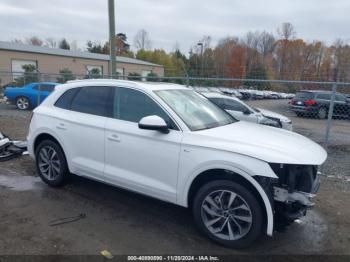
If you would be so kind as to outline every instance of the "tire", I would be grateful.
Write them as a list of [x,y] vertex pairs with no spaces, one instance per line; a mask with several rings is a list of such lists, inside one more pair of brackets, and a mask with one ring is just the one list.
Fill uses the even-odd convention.
[[[261,235],[263,227],[263,211],[257,199],[248,189],[237,183],[227,180],[217,180],[206,184],[200,188],[194,198],[192,209],[195,221],[200,230],[210,239],[222,245],[238,249],[248,247]],[[229,206],[231,196],[235,196],[231,204],[231,210],[226,208]],[[215,205],[219,208],[215,209]],[[221,195],[221,201],[219,200]],[[219,209],[223,207],[225,209]],[[214,230],[220,230],[217,232]]]
[[304,114],[300,112],[296,112],[296,115],[299,117],[303,117],[304,115]]
[[16,107],[20,110],[29,110],[31,108],[31,104],[29,99],[28,98],[24,96],[21,96],[16,98]]
[[36,159],[36,163],[37,171],[41,179],[50,186],[57,187],[64,185],[67,181],[69,176],[69,171],[66,159],[63,151],[61,147],[57,143],[50,140],[45,140],[40,143],[35,152]]
[[317,113],[317,117],[320,119],[325,119],[327,118],[327,114],[328,112],[326,108],[323,107],[319,108],[319,109]]

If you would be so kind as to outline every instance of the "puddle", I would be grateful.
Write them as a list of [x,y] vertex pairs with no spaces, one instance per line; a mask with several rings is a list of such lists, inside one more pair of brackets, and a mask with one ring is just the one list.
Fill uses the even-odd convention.
[[19,191],[27,191],[34,190],[40,187],[40,184],[41,180],[39,177],[29,176],[24,176],[18,175],[10,176],[0,175],[0,186],[6,187],[12,189],[10,190]]

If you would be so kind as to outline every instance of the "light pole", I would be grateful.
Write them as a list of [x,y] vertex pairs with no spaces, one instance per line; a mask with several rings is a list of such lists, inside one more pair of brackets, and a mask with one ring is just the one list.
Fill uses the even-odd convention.
[[116,73],[117,64],[116,61],[116,43],[115,24],[115,17],[114,0],[108,0],[109,23],[109,27],[110,45],[110,60],[109,73],[111,78],[115,78],[114,77]]
[[201,47],[201,68],[200,75],[203,76],[203,43],[201,42],[200,41],[197,45]]

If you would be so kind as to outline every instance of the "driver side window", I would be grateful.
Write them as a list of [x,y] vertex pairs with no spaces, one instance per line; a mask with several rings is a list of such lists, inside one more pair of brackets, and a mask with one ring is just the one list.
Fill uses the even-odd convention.
[[152,115],[156,115],[164,119],[170,129],[179,130],[170,118],[158,104],[145,94],[139,91],[132,89],[119,87],[115,89],[113,108],[113,118],[137,123],[144,117]]

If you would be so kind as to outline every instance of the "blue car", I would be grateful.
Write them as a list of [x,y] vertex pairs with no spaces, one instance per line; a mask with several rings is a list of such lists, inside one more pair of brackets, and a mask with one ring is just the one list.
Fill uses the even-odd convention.
[[6,87],[4,91],[4,95],[8,102],[12,103],[16,105],[18,109],[23,110],[27,110],[35,107],[39,104],[46,99],[51,92],[54,91],[55,86],[59,84],[51,82],[42,82],[40,83],[31,83],[26,85],[22,87]]

